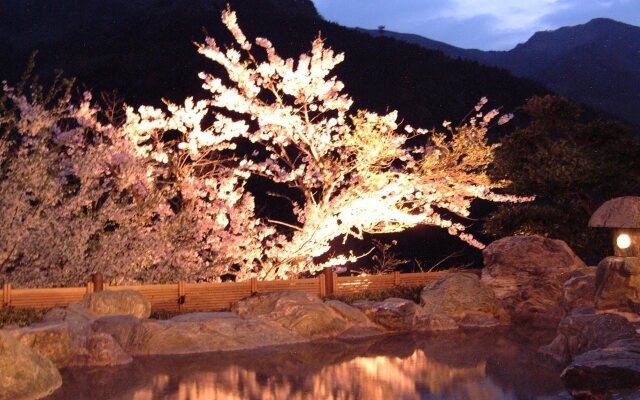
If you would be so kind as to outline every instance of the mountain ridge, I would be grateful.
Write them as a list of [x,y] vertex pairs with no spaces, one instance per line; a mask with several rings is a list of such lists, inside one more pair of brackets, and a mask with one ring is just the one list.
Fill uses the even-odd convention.
[[640,27],[606,18],[596,18],[584,24],[559,28],[555,30],[537,32],[524,42],[507,51],[484,51],[476,49],[464,49],[417,35],[383,30],[373,30],[357,29],[377,37],[383,36],[412,43],[430,49],[440,51],[449,57],[472,60],[487,65],[506,69],[515,75],[539,81],[560,94],[567,96],[640,126]]

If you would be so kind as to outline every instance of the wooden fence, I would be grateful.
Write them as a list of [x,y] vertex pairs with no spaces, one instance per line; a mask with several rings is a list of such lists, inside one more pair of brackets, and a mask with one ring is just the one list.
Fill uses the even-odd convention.
[[[380,290],[401,285],[419,285],[443,275],[448,272],[398,273],[357,277],[339,277],[332,271],[325,269],[324,273],[315,278],[287,280],[265,281],[251,280],[242,282],[214,283],[186,283],[181,281],[175,284],[120,286],[111,286],[104,284],[103,288],[110,291],[135,290],[139,292],[150,301],[153,310],[178,311],[197,311],[226,309],[233,303],[254,293],[290,290],[304,291],[324,297],[331,294],[349,294],[367,290]],[[29,289],[14,289],[7,282],[3,285],[1,293],[2,307],[9,306],[19,308],[45,308],[68,305],[69,303],[81,301],[84,295],[94,291],[94,283],[89,281],[85,287]]]

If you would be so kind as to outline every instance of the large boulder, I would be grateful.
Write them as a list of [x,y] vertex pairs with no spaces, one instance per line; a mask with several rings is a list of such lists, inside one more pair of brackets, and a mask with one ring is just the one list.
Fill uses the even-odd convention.
[[385,329],[392,331],[408,331],[413,330],[415,316],[423,313],[422,309],[417,304],[410,300],[397,298],[390,298],[383,301],[378,301],[358,300],[351,305],[360,310],[372,321]]
[[6,333],[10,335],[35,352],[53,362],[59,369],[70,365],[73,361],[76,350],[71,333],[66,323],[62,322],[52,322],[50,323],[39,323],[23,328],[7,330]]
[[50,395],[62,385],[62,379],[58,370],[51,361],[33,351],[19,342],[9,335],[0,331],[0,400],[38,399]]
[[107,291],[88,293],[83,297],[83,306],[95,316],[114,315],[130,315],[140,319],[148,319],[151,313],[151,307],[149,302],[143,295],[136,291],[131,290],[115,291]]
[[259,293],[239,301],[232,306],[232,311],[242,316],[269,320],[277,323],[283,327],[296,333],[308,338],[335,337],[355,326],[369,327],[371,325],[358,310],[346,305],[337,306],[336,303],[325,303],[317,296],[309,293],[297,291],[283,291],[281,292]]
[[[276,322],[267,319],[253,318],[245,318],[234,314],[222,313],[203,320],[178,322],[169,320],[162,321],[150,320],[143,321],[138,325],[133,326],[129,336],[123,334],[127,331],[120,320],[115,330],[119,330],[123,335],[114,335],[117,341],[128,337],[128,343],[118,342],[133,355],[160,355],[197,353],[221,351],[244,350],[268,346],[297,343],[307,341],[309,336],[302,336],[296,332],[285,328]],[[108,326],[103,326],[106,331],[110,330]]]
[[586,266],[563,241],[536,236],[515,236],[503,238],[492,243],[483,251],[484,267],[482,274],[482,282],[491,287],[498,299],[502,301],[514,321],[522,323],[531,323],[535,325],[554,326],[562,316],[561,302],[563,293],[563,285],[573,271]]
[[500,320],[508,323],[508,318],[502,305],[490,287],[481,282],[478,276],[473,273],[451,273],[429,282],[423,287],[420,297],[422,307],[425,313],[445,315],[458,320],[466,319],[471,320],[476,317],[466,317],[470,315],[481,316],[492,319],[496,322]]
[[608,313],[602,314],[582,314],[578,308],[577,312],[569,315],[562,320],[558,326],[556,338],[549,344],[540,348],[539,353],[561,363],[569,362],[576,356],[588,351],[605,347],[617,340],[638,337],[634,327],[622,316]]
[[598,264],[595,286],[596,284],[595,304],[598,309],[622,309],[640,313],[640,258],[634,257],[607,257]]
[[585,398],[596,398],[600,396],[607,399],[612,392],[623,391],[635,391],[640,392],[640,339],[634,338],[616,341],[610,344],[605,348],[590,351],[577,356],[573,361],[563,372],[561,377],[566,387],[574,394],[579,394]]

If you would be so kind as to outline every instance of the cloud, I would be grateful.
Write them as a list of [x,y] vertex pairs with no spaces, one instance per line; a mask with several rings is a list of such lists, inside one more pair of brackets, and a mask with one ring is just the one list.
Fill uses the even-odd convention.
[[490,18],[495,22],[493,28],[497,32],[506,32],[538,30],[543,29],[548,29],[544,22],[544,18],[569,7],[563,0],[531,0],[523,1],[501,0],[488,1],[486,0],[452,0],[450,6],[439,15],[442,17],[462,21],[472,19],[478,17],[486,17]]

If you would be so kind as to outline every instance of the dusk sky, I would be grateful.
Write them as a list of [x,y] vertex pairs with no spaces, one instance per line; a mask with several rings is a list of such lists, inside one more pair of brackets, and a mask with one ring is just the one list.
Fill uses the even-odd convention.
[[387,30],[417,34],[464,48],[477,48],[485,50],[505,50],[513,48],[516,44],[526,41],[535,31],[552,30],[564,26],[583,24],[596,17],[605,17],[635,25],[640,25],[640,0],[313,0],[320,14],[326,19],[350,27],[375,28],[380,25],[385,25]]

